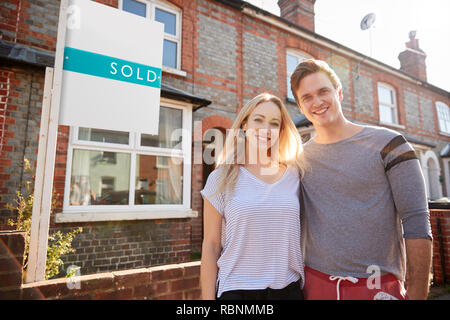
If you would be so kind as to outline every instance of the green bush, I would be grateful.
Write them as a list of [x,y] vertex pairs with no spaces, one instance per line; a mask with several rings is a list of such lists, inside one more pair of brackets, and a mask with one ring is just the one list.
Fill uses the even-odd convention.
[[[24,276],[26,273],[26,269],[28,265],[28,259],[30,235],[32,215],[33,200],[33,193],[34,189],[31,181],[27,181],[24,185],[24,192],[18,190],[12,204],[7,204],[6,208],[17,214],[17,218],[8,220],[8,225],[14,227],[18,230],[26,232],[25,241],[26,239],[24,258]],[[61,256],[75,251],[72,247],[72,241],[78,233],[83,232],[81,227],[66,233],[58,231],[49,235],[48,240],[46,266],[45,279],[49,279],[60,273],[60,268],[64,265]],[[24,171],[34,174],[28,159],[24,159]],[[60,195],[54,193],[51,208],[51,214],[58,205],[57,199]],[[71,277],[71,273],[66,275],[66,277]]]

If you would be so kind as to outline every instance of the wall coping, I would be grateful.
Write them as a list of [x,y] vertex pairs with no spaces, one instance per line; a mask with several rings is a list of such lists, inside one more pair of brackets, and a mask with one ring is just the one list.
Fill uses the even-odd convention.
[[[192,267],[200,266],[201,261],[196,261],[192,262],[189,262],[177,264],[173,264],[156,266],[147,268],[143,268],[123,270],[114,271],[108,272],[77,276],[77,280],[82,282],[84,281],[96,279],[106,279],[111,278],[113,279],[117,276],[123,276],[146,272],[165,271],[173,269],[178,269]],[[29,283],[23,284],[21,288],[31,288],[37,286],[46,285],[50,285],[63,283],[67,283],[69,278],[59,278],[55,279],[45,280]]]

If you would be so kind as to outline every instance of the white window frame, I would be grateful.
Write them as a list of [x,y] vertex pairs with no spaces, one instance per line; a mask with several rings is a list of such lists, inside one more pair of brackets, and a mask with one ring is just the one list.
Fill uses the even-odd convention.
[[[440,101],[435,102],[436,109],[439,129],[439,133],[443,135],[450,136],[450,110],[449,106],[445,103]],[[444,122],[444,124],[445,128],[444,129],[440,122]],[[441,117],[444,116],[443,118]],[[446,117],[447,119],[444,118]]]
[[299,50],[291,49],[287,49],[286,52],[285,60],[286,76],[286,80],[287,80],[286,84],[286,88],[287,92],[286,97],[290,102],[296,103],[295,98],[290,96],[291,92],[289,84],[290,78],[292,74],[292,72],[287,71],[287,55],[293,56],[299,60],[304,60],[313,58],[311,55],[305,52]]
[[[177,56],[176,60],[177,68],[168,67],[163,65],[161,70],[171,73],[182,76],[186,76],[186,72],[181,70],[181,60],[182,40],[181,42],[182,34],[182,17],[181,10],[175,6],[167,2],[160,1],[154,0],[133,0],[139,2],[146,4],[146,17],[154,22],[155,12],[155,7],[160,9],[176,15],[176,36],[164,33],[164,39],[167,40],[172,41],[177,43]],[[119,9],[123,11],[123,0],[119,0]]]
[[[377,85],[378,108],[379,112],[379,124],[381,125],[392,126],[396,128],[405,128],[399,124],[398,109],[396,90],[394,87],[388,84],[382,82],[378,82]],[[393,104],[389,104],[383,103],[380,101],[379,92],[379,88],[381,87],[388,90],[392,92]],[[393,110],[393,114],[394,122],[390,122],[382,121],[381,118],[381,106],[387,107]]]
[[[69,222],[105,221],[128,220],[196,217],[198,212],[191,210],[191,181],[192,129],[192,104],[161,98],[160,106],[183,110],[182,119],[183,133],[181,150],[154,147],[140,146],[141,134],[129,132],[129,145],[78,140],[79,127],[70,127],[69,143],[68,147],[66,168],[65,187],[63,203],[63,212],[56,214],[56,223]],[[129,204],[124,205],[71,206],[69,202],[70,198],[70,191],[73,151],[75,149],[118,152],[130,154],[130,171]],[[163,204],[133,205],[134,201],[136,174],[136,159],[137,155],[167,156],[183,158],[183,165],[182,204]]]

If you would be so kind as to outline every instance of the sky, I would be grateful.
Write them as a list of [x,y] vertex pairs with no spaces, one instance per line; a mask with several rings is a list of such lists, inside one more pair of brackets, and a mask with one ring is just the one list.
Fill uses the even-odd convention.
[[[405,43],[409,41],[409,32],[415,29],[420,48],[427,54],[426,62],[427,70],[427,81],[431,84],[450,92],[450,20],[448,16],[450,12],[450,0],[444,0],[317,0],[315,4],[315,29],[316,33],[391,66],[398,69],[400,65],[398,58],[399,53],[405,50]],[[279,16],[280,11],[276,0],[245,0],[254,5]],[[375,13],[376,20],[372,28],[364,31],[360,29],[360,23],[364,16],[370,13]]]

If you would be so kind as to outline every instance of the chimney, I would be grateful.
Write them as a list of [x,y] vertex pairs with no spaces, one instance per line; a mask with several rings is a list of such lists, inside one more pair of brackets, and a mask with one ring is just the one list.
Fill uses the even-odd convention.
[[427,81],[426,68],[425,60],[427,55],[419,47],[419,43],[418,39],[415,39],[416,35],[416,31],[411,31],[409,34],[410,41],[406,43],[406,50],[400,53],[398,57],[401,65],[400,70],[404,71],[422,80]]
[[280,8],[280,16],[285,19],[293,23],[308,29],[314,32],[315,31],[314,20],[314,10],[315,0],[279,0],[278,5]]

